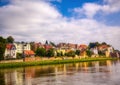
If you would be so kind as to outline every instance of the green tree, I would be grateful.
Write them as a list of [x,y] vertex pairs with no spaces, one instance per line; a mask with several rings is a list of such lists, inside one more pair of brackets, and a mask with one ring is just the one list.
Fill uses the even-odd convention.
[[4,39],[4,38],[0,36],[0,60],[3,60],[4,59],[4,55],[6,46],[6,39]]
[[42,56],[42,57],[46,56],[46,50],[43,48],[37,48],[37,50],[35,52],[37,56]]
[[46,56],[51,57],[55,56],[54,55],[54,49],[50,48],[52,49],[47,50]]
[[69,51],[70,52],[66,53],[66,56],[71,57],[75,57],[75,51],[71,51],[73,50]]
[[8,36],[7,39],[7,43],[13,43],[14,42],[14,38],[12,36]]
[[98,42],[90,42],[88,46],[90,50],[90,48],[93,48],[99,46],[101,44]]
[[76,55],[80,55],[80,50],[76,50],[75,53]]
[[93,53],[88,49],[86,52],[89,57],[91,57]]

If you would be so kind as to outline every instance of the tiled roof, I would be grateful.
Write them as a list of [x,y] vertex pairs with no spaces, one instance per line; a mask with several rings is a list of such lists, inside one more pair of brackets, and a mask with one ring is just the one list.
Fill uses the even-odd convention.
[[31,50],[26,50],[24,51],[25,55],[34,55],[35,53]]
[[83,44],[82,44],[78,47],[81,48],[87,48],[87,45]]
[[15,45],[11,44],[7,44],[6,47],[6,48],[10,50],[11,49],[13,49],[11,48]]

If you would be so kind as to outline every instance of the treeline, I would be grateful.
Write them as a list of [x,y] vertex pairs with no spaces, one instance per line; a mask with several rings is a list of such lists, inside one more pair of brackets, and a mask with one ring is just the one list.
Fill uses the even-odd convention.
[[4,37],[0,36],[0,60],[3,60],[4,58],[4,54],[7,42],[8,43],[13,43],[14,42],[14,38],[11,36],[6,37],[8,38],[2,38]]
[[63,51],[57,52],[55,49],[51,48],[47,50],[44,48],[37,48],[37,50],[35,52],[36,56],[47,57],[60,57],[64,56],[73,57],[76,55],[80,55],[80,50],[76,50],[76,51],[71,50],[68,52],[61,52]]

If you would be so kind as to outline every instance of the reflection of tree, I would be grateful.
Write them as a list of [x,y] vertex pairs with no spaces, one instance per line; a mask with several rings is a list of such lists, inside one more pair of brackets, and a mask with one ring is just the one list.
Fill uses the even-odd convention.
[[40,76],[48,76],[45,74],[54,73],[54,67],[48,67],[50,66],[46,67],[42,66],[44,67],[40,67],[38,71],[36,68],[35,73],[35,77]]
[[5,85],[4,74],[5,73],[0,72],[0,85]]

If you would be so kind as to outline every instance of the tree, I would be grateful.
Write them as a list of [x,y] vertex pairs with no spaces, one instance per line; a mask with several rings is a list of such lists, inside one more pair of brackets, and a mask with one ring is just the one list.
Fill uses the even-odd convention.
[[6,46],[6,39],[4,39],[4,38],[0,36],[0,60],[3,60],[4,59],[4,55]]
[[96,47],[100,45],[100,43],[96,42],[90,42],[89,45],[89,49],[92,48]]
[[14,42],[14,38],[12,36],[8,36],[10,37],[7,37],[7,43],[13,43]]
[[75,53],[76,55],[80,55],[80,50],[76,50]]
[[71,51],[73,50],[69,51],[70,52],[66,53],[66,56],[71,57],[75,57],[75,51]]
[[107,43],[106,42],[102,42],[102,45],[107,45]]
[[91,57],[93,53],[88,49],[86,52],[89,57]]
[[37,56],[42,56],[42,57],[46,56],[46,50],[43,48],[37,48],[37,50],[35,52]]
[[47,50],[47,52],[46,56],[51,57],[55,56],[54,55],[54,49],[50,48],[52,49]]

